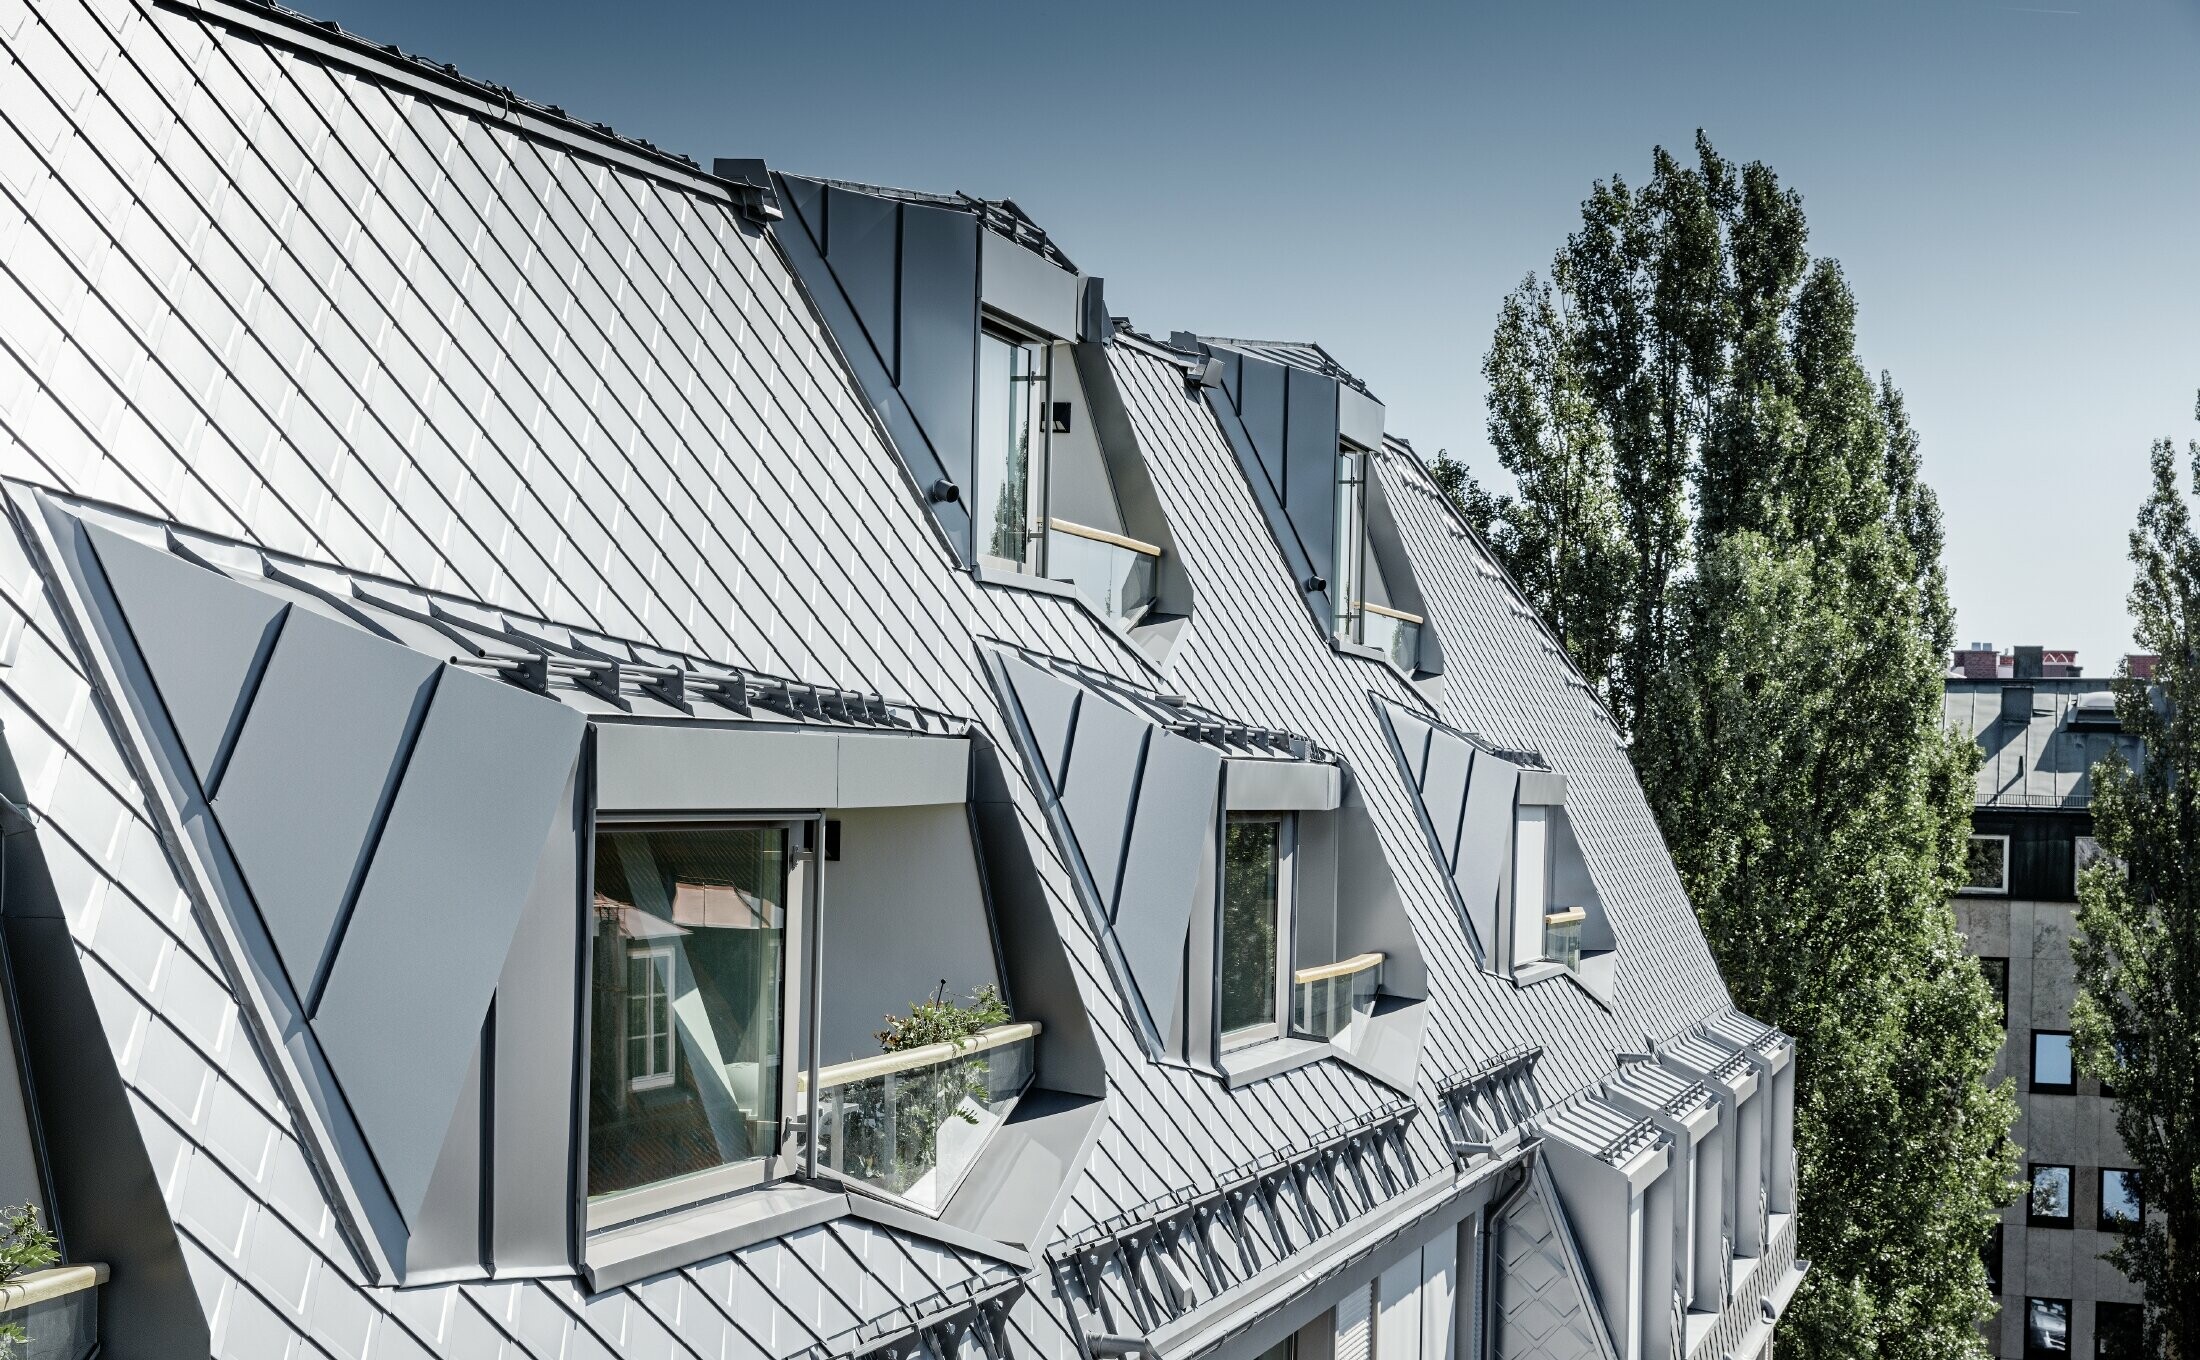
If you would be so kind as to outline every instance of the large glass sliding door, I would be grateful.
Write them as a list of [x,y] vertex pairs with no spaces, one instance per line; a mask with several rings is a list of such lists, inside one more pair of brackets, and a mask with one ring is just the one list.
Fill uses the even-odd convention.
[[988,331],[980,336],[977,394],[977,437],[973,523],[979,556],[1021,571],[1039,572],[1044,539],[1045,434],[1040,414],[1046,394],[1046,346],[1016,341]]

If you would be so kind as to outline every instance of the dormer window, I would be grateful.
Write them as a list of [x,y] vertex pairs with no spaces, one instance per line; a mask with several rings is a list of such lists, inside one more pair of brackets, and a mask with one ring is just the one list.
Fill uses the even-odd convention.
[[971,507],[981,559],[1014,571],[1041,572],[1047,543],[1044,519],[1047,437],[1044,409],[1047,397],[1050,346],[1016,339],[989,327],[979,336],[975,484]]

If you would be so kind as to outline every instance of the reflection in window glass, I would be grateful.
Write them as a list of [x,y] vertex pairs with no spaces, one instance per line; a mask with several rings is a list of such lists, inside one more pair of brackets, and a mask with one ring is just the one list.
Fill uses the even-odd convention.
[[1034,547],[1040,541],[1035,504],[1039,431],[1036,408],[1043,397],[1044,378],[1037,349],[987,333],[981,335],[979,350],[976,484],[971,509],[979,554],[1025,567],[1036,567]]
[[2032,1169],[2028,1205],[2028,1221],[2032,1226],[2070,1227],[2072,1195],[2072,1168],[2065,1165],[2035,1165]]
[[1969,840],[1967,859],[1967,875],[1963,891],[1979,893],[2006,893],[2008,889],[2008,836],[1974,835]]
[[2145,1354],[2143,1347],[2143,1306],[2135,1304],[2103,1301],[2095,1304],[2095,1360],[2142,1360]]
[[2032,1037],[2031,1089],[2037,1092],[2069,1092],[2075,1088],[2070,1034],[2061,1032],[2035,1031]]
[[2008,958],[1980,957],[1978,963],[1987,983],[1997,1002],[2001,1022],[2006,1028],[2008,994],[2009,962]]
[[2137,1230],[2143,1219],[2143,1204],[2139,1175],[2136,1170],[2104,1168],[2100,1170],[2100,1195],[2099,1226],[2102,1231],[2127,1232]]
[[776,826],[603,830],[596,836],[590,1078],[589,1195],[601,1196],[742,1162],[774,1152],[780,1111],[786,870],[784,830]]
[[1225,1040],[1254,1038],[1278,1028],[1277,978],[1283,821],[1280,816],[1232,815],[1227,825],[1224,874],[1220,1024]]
[[2046,1357],[2068,1356],[2069,1350],[2070,1301],[2066,1299],[2028,1298],[2026,1305],[2025,1357],[2030,1360]]
[[1364,589],[1365,525],[1365,455],[1345,448],[1339,452],[1334,547],[1336,580],[1331,583],[1336,636],[1346,641],[1361,642],[1361,596]]

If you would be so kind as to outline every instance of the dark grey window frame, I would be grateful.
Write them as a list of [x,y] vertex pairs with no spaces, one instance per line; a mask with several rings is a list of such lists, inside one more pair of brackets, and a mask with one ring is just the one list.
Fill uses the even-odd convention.
[[[2145,1200],[2143,1186],[2138,1183],[2139,1172],[2134,1168],[2112,1167],[2101,1167],[2096,1169],[2096,1222],[2099,1231],[2122,1234],[2135,1233],[2143,1229],[2145,1221]],[[2107,1179],[2113,1174],[2129,1177],[2133,1183],[2133,1197],[2137,1203],[2139,1212],[2136,1218],[2129,1220],[2111,1217],[2108,1211]]]
[[2001,878],[1998,886],[1978,886],[1967,881],[1957,888],[1958,895],[2008,897],[2011,891],[2011,847],[2012,839],[2008,834],[1990,833],[1972,833],[1967,844],[1982,841],[1994,841],[1999,843],[2001,858]]
[[[2024,1334],[2022,1353],[2024,1360],[2052,1360],[2052,1357],[2068,1356],[2074,1322],[2072,1299],[2027,1296],[2023,1320]],[[2062,1350],[2034,1345],[2033,1313],[2036,1305],[2060,1305],[2064,1329]]]

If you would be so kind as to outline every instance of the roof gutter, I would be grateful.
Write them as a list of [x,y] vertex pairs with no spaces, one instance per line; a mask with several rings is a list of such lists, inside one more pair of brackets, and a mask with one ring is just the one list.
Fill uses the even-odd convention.
[[1533,1139],[1507,1156],[1463,1173],[1431,1177],[1384,1206],[1385,1210],[1330,1236],[1304,1255],[1281,1261],[1160,1328],[1143,1340],[1142,1351],[1155,1360],[1193,1360],[1258,1329],[1262,1344],[1271,1344],[1301,1327],[1309,1319],[1296,1316],[1323,1286],[1346,1287],[1372,1279],[1406,1250],[1421,1243],[1430,1233],[1461,1219],[1476,1206],[1473,1198],[1507,1169],[1529,1164],[1539,1143]]

